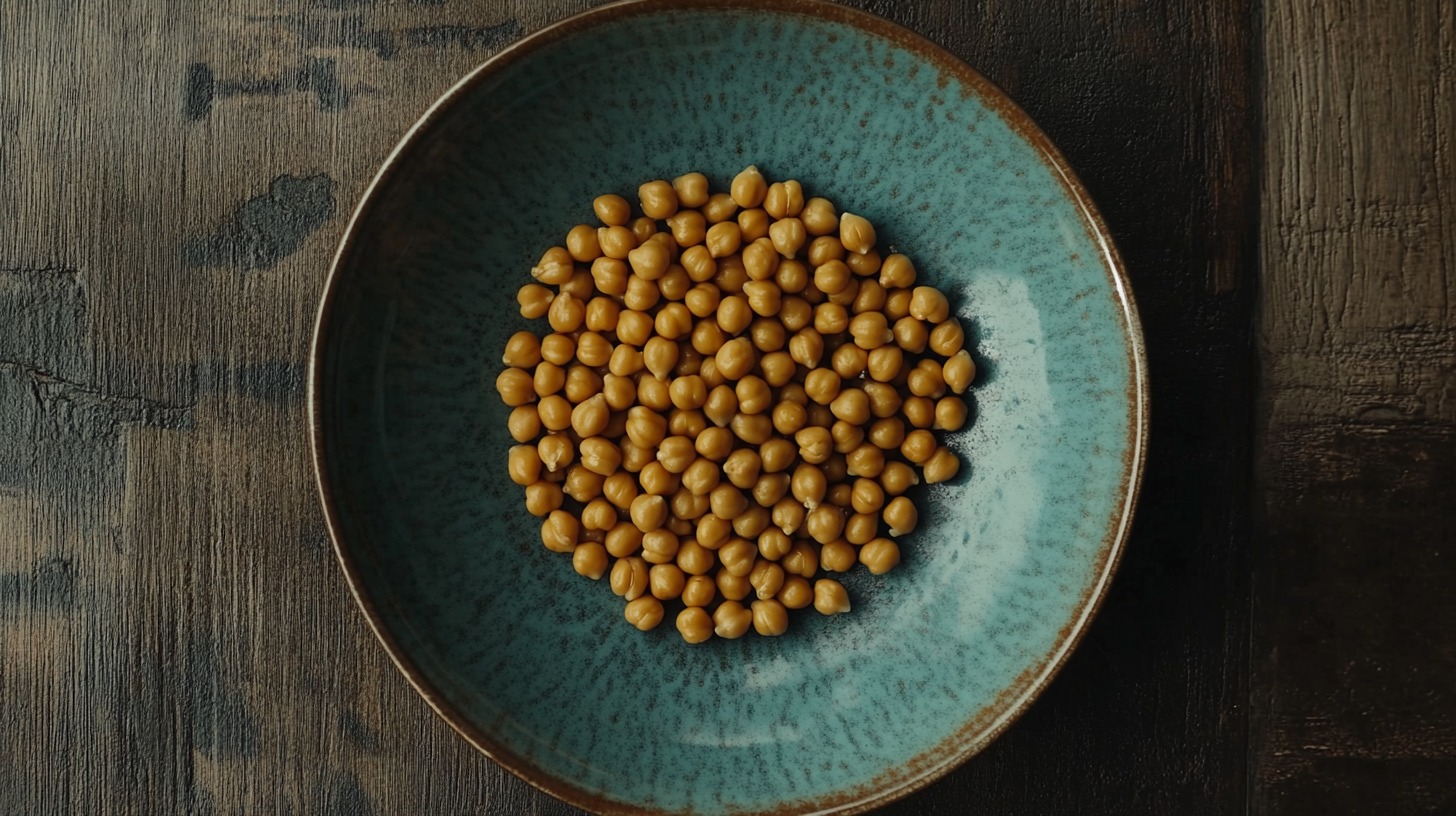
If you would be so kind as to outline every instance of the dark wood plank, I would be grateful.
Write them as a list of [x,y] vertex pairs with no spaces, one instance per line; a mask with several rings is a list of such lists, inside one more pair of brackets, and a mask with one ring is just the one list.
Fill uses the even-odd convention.
[[[475,754],[432,714],[394,671],[354,610],[326,547],[304,451],[302,372],[315,301],[346,215],[386,152],[417,114],[459,76],[510,39],[589,4],[586,0],[406,2],[375,0],[230,0],[202,5],[106,0],[81,8],[0,0],[0,51],[10,66],[0,85],[0,407],[10,444],[0,447],[0,813],[574,813]],[[1250,3],[988,3],[856,1],[948,46],[1011,91],[1064,149],[1099,201],[1127,258],[1146,320],[1155,387],[1154,448],[1136,534],[1100,619],[1047,695],[982,757],[887,814],[1014,813],[1224,813],[1243,809],[1248,592],[1246,487],[1255,196]]]
[[1456,576],[1456,263],[1456,156],[1450,141],[1456,109],[1456,13],[1451,3],[1345,1],[1313,4],[1281,1],[1267,4],[1265,185],[1262,222],[1263,298],[1259,314],[1264,365],[1261,386],[1253,698],[1257,713],[1253,747],[1256,813],[1452,813],[1456,806],[1456,610],[1450,599]]

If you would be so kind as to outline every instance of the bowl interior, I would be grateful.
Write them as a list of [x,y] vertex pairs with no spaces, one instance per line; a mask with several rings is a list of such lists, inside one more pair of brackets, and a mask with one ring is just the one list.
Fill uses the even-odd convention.
[[[362,207],[339,259],[319,331],[314,387],[317,454],[332,526],[355,589],[397,658],[457,727],[511,768],[575,803],[612,812],[788,812],[856,806],[917,786],[981,747],[1041,688],[1075,638],[1104,586],[1130,510],[1140,448],[1140,338],[1109,250],[1067,179],[990,88],[921,43],[845,10],[823,17],[750,8],[618,9],[573,20],[500,57],[409,139]],[[922,525],[904,544],[903,566],[880,579],[857,572],[847,582],[856,610],[828,620],[807,609],[794,615],[788,636],[684,645],[669,622],[645,635],[624,624],[621,601],[604,585],[575,576],[566,557],[547,552],[505,469],[505,410],[493,392],[504,338],[525,327],[513,299],[535,259],[575,224],[591,221],[591,198],[609,190],[632,196],[639,182],[701,169],[719,189],[748,162],[872,219],[884,242],[912,256],[925,279],[948,292],[981,364],[971,428],[950,438],[966,463],[957,481],[918,492]]]

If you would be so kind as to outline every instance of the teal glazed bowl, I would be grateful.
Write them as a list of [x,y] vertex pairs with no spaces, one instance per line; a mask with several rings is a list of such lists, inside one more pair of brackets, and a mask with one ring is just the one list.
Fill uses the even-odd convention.
[[[815,814],[863,812],[932,782],[994,740],[1048,683],[1084,631],[1106,590],[1128,532],[1144,459],[1148,408],[1144,350],[1131,292],[1107,231],[1073,172],[1026,115],[980,75],[930,42],[873,16],[817,0],[648,1],[605,6],[532,34],[482,65],[434,104],[388,159],[350,222],[323,296],[310,374],[313,450],[327,521],[348,583],[387,651],[428,702],[472,744],[527,781],[579,807],[606,814]],[[631,629],[609,587],[574,575],[566,557],[547,551],[506,470],[506,411],[493,391],[505,338],[524,327],[513,297],[542,251],[591,216],[592,197],[612,190],[632,198],[639,182],[702,170],[720,190],[749,162],[867,218],[952,300],[980,365],[972,426],[948,438],[966,463],[956,481],[918,490],[921,526],[903,541],[903,564],[884,577],[857,571],[845,580],[855,611],[831,618],[801,610],[787,635],[685,645],[669,621],[650,633]]]

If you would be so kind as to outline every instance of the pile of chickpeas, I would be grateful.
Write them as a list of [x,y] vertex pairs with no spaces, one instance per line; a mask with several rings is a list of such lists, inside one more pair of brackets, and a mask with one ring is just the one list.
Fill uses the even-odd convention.
[[626,599],[626,621],[645,632],[659,625],[674,602],[678,632],[689,644],[746,634],[782,635],[789,626],[788,610],[811,606],[827,616],[851,610],[844,585],[820,573],[845,573],[859,563],[878,576],[900,563],[898,538],[917,528],[918,509],[905,492],[914,484],[946,482],[961,464],[935,433],[963,428],[969,411],[962,397],[977,373],[961,327],[940,290],[916,283],[916,267],[904,254],[879,255],[873,224],[818,197],[806,199],[799,181],[770,182],[752,165],[734,177],[728,192],[713,192],[700,172],[645,183],[637,190],[641,216],[619,195],[601,195],[592,204],[600,226],[579,224],[543,255],[517,297],[522,316],[548,322],[549,333],[517,332],[506,343],[496,389],[510,411],[509,477],[524,488],[526,509],[541,518],[544,547],[570,556],[576,572],[596,581],[608,574],[612,591]]

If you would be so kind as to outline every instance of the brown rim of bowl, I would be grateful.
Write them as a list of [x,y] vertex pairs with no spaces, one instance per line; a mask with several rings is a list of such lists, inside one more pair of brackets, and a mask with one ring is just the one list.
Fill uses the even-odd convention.
[[1067,161],[1024,111],[995,85],[953,54],[919,34],[869,13],[823,0],[620,0],[563,19],[517,41],[482,63],[449,89],[410,127],[371,181],[349,221],[326,280],[310,352],[308,380],[309,428],[312,459],[330,538],[352,594],[373,631],[401,673],[437,714],[472,746],[531,785],[576,807],[611,816],[664,816],[664,812],[613,801],[538,770],[479,730],[450,705],[401,649],[363,589],[355,558],[341,542],[339,512],[328,479],[324,456],[320,367],[342,264],[354,245],[360,223],[373,205],[375,193],[392,175],[416,138],[480,82],[542,46],[614,19],[674,10],[729,9],[786,13],[844,23],[917,53],[943,72],[957,78],[1037,150],[1083,215],[1088,235],[1102,252],[1102,260],[1127,325],[1132,379],[1125,392],[1133,409],[1128,429],[1130,446],[1124,460],[1120,519],[1102,542],[1095,580],[1082,597],[1077,614],[1062,628],[1057,646],[1041,664],[1025,671],[987,710],[998,711],[986,724],[977,719],[907,763],[860,786],[819,800],[794,800],[752,816],[859,814],[903,797],[933,783],[985,748],[1021,715],[1057,674],[1101,605],[1128,538],[1145,465],[1149,415],[1149,390],[1145,348],[1138,314],[1122,261],[1099,213]]

